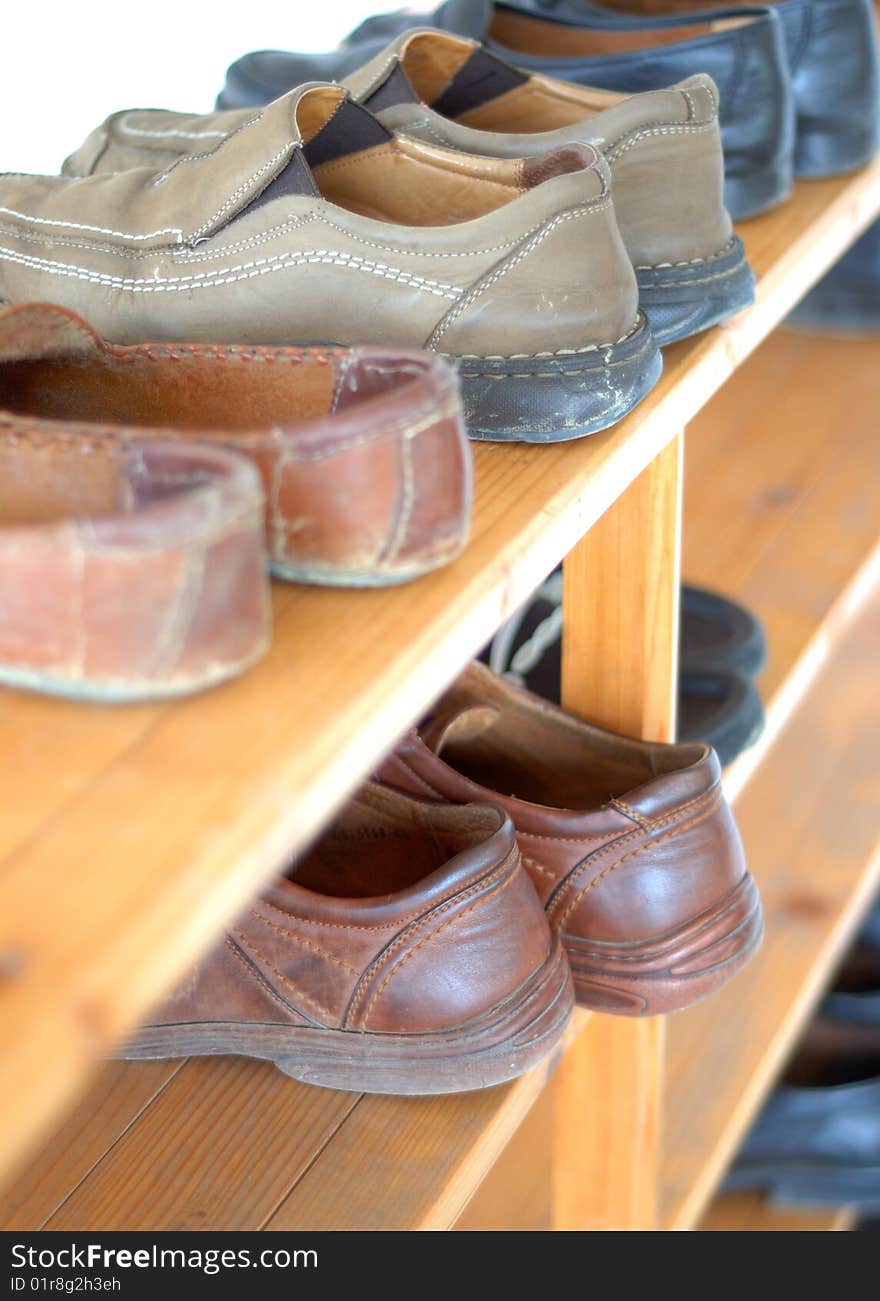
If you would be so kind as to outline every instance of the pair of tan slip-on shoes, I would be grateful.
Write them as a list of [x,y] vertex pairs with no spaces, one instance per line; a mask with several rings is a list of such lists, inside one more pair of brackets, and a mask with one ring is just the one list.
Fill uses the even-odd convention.
[[511,70],[473,44],[444,34],[415,32],[389,46],[386,58],[355,75],[352,94],[337,86],[302,86],[259,112],[186,117],[158,112],[117,114],[74,155],[63,178],[8,176],[0,179],[0,300],[49,299],[72,307],[115,343],[185,339],[197,342],[370,344],[427,348],[450,356],[458,365],[471,437],[550,443],[606,428],[632,408],[657,381],[662,363],[643,311],[650,313],[662,337],[679,337],[744,304],[751,294],[751,277],[721,200],[722,168],[715,90],[707,77],[596,109],[608,97]]
[[593,1010],[638,1016],[676,1011],[717,990],[750,959],[762,938],[761,906],[720,781],[717,758],[707,746],[646,744],[583,723],[474,664],[383,765],[379,783],[369,783],[308,852],[260,896],[120,1052],[130,1058],[233,1053],[270,1059],[295,1078],[332,1087],[394,1093],[441,1093],[497,1084],[537,1064],[560,1041],[575,997]]

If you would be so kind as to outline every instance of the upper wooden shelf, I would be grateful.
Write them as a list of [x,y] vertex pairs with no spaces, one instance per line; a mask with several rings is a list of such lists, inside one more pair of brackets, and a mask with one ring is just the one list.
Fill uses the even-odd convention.
[[472,543],[456,565],[401,590],[360,593],[278,586],[274,596],[275,640],[268,658],[242,680],[195,699],[166,706],[104,709],[0,692],[0,755],[5,782],[0,842],[0,1033],[16,1049],[0,1059],[0,1170],[5,1169],[83,1082],[97,1056],[119,1037],[290,854],[312,837],[389,746],[668,441],[695,413],[880,209],[880,161],[853,177],[801,184],[791,202],[742,229],[759,282],[756,306],[721,328],[667,350],[664,378],[642,406],[612,432],[557,447],[476,446],[476,503]]

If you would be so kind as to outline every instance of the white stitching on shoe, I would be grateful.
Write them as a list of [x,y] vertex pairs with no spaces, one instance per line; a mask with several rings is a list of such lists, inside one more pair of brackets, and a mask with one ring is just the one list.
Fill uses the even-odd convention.
[[676,126],[665,126],[647,130],[638,129],[632,134],[624,138],[617,143],[602,150],[609,164],[615,162],[626,152],[636,145],[653,137],[687,135],[717,130],[717,122],[713,118],[710,122],[700,125],[689,123]]
[[539,228],[516,252],[506,259],[489,274],[483,277],[464,294],[460,294],[458,302],[435,327],[424,346],[429,349],[435,349],[441,338],[471,305],[479,299],[488,288],[502,278],[540,245],[559,225],[576,218],[601,211],[610,206],[610,198],[598,203],[590,203],[557,215]]
[[73,278],[132,293],[186,292],[220,286],[303,265],[324,264],[367,273],[421,289],[456,302],[462,291],[455,286],[424,278],[405,271],[348,254],[327,250],[306,250],[299,254],[287,257],[283,255],[261,259],[229,269],[212,271],[189,276],[170,277],[164,280],[140,280],[91,271],[78,267],[17,253],[13,250],[0,246],[0,260],[16,263],[48,274]]
[[661,262],[654,264],[639,264],[634,267],[635,271],[645,271],[702,265],[718,260],[729,254],[736,244],[736,236],[732,236],[726,245],[716,252],[707,256],[693,259],[674,262]]
[[586,345],[576,349],[563,349],[526,354],[521,353],[505,355],[499,354],[482,355],[478,354],[448,354],[453,361],[497,361],[506,362],[520,360],[532,360],[562,357],[576,357],[584,354],[602,351],[615,347],[631,338],[645,324],[640,314],[631,328],[616,340],[601,343]]
[[229,196],[226,201],[217,211],[190,234],[189,239],[193,240],[212,227],[261,176],[290,154],[296,149],[300,147],[296,142],[290,141],[271,158],[258,169],[234,191]]
[[178,129],[153,130],[148,128],[129,125],[128,120],[132,113],[126,113],[113,124],[120,132],[126,135],[155,139],[173,138],[192,139],[226,138],[229,132],[221,131],[189,131]]
[[161,235],[174,235],[179,242],[184,237],[181,228],[164,228],[151,232],[135,234],[123,232],[108,228],[30,215],[7,207],[0,207],[0,212],[25,221],[37,224],[104,234],[132,240],[141,240],[154,238]]
[[[198,262],[212,260],[269,242],[277,235],[285,234],[312,221],[317,221],[328,228],[344,235],[346,239],[364,246],[405,257],[453,259],[485,255],[511,248],[541,228],[540,222],[526,230],[523,235],[498,244],[478,248],[448,251],[394,246],[367,239],[348,230],[317,210],[311,210],[298,217],[286,220],[261,233],[236,242],[209,249],[197,250],[182,246],[171,251],[176,262]],[[34,233],[26,234],[12,227],[0,225],[0,232],[24,241],[55,247],[59,244],[131,260],[156,259],[156,250],[132,250],[94,243],[83,243],[56,237],[41,236]]]

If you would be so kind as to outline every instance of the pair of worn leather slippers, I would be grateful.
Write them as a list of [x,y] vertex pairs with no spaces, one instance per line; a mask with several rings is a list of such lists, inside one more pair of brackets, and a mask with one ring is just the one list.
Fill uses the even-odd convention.
[[380,766],[379,779],[365,787],[315,844],[259,897],[120,1052],[125,1057],[237,1054],[268,1059],[299,1080],[331,1087],[393,1093],[433,1093],[477,1088],[504,1081],[536,1065],[560,1040],[574,1005],[635,1017],[676,1011],[717,990],[747,962],[761,941],[761,906],[721,784],[717,758],[707,746],[653,744],[624,738],[579,720],[474,664]]
[[206,687],[240,673],[263,654],[271,637],[267,569],[290,581],[364,587],[403,583],[453,559],[465,544],[470,523],[471,467],[456,376],[443,358],[420,352],[151,344],[126,348],[106,344],[75,315],[48,304],[9,308],[0,321],[0,682],[105,702],[177,695]]

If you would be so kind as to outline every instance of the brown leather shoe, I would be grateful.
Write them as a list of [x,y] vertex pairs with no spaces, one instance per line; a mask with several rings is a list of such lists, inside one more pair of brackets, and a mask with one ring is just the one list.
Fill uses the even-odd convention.
[[720,768],[713,750],[701,744],[668,745],[639,742],[587,724],[474,664],[460,677],[417,732],[411,733],[380,768],[383,781],[434,799],[493,802],[507,810],[515,825],[523,859],[541,896],[552,928],[561,936],[571,963],[578,1002],[597,1010],[640,1016],[680,1010],[720,987],[753,955],[762,935],[762,915],[756,886],[746,870],[740,839],[720,784]]
[[270,633],[268,586],[264,578],[263,501],[258,477],[249,463],[223,449],[199,444],[105,440],[87,426],[70,424],[61,433],[23,422],[10,429],[0,419],[0,683],[82,699],[132,701],[187,694],[239,675],[266,651]]
[[415,578],[455,559],[466,543],[470,521],[471,461],[456,377],[447,362],[435,354],[359,349],[160,344],[121,347],[103,342],[85,322],[65,308],[38,302],[0,312],[0,430],[13,435],[25,430],[50,440],[87,426],[91,438],[160,437],[190,442],[196,437],[222,443],[254,461],[264,480],[270,565],[276,576],[303,582],[364,587],[385,586]]
[[480,1088],[513,1078],[539,1062],[558,1042],[573,1006],[571,978],[559,941],[553,937],[527,873],[523,870],[511,821],[497,807],[442,807],[369,783],[306,856],[268,889],[118,1055],[141,1058],[234,1054],[268,1059],[293,1078],[327,1087],[397,1094],[441,1093]]

